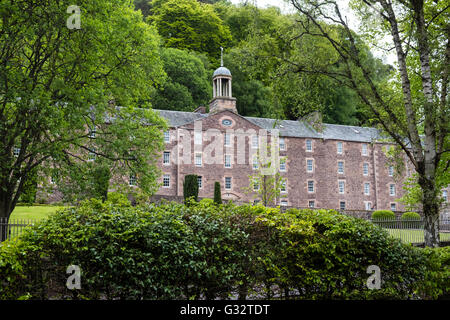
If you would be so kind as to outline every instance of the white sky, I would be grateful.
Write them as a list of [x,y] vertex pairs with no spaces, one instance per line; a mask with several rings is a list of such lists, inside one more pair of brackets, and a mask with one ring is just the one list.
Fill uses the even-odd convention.
[[[286,13],[292,10],[296,10],[285,0],[246,0],[249,2],[255,2],[258,7],[263,8],[270,6],[275,6],[279,7],[282,11]],[[341,11],[345,13],[348,19],[349,25],[351,29],[358,31],[360,22],[356,15],[349,9],[348,4],[349,0],[336,0],[339,4]],[[375,56],[382,59],[386,63],[394,65],[396,61],[396,57],[393,51],[389,54],[387,54],[373,47],[372,51]],[[243,0],[231,0],[232,3],[237,4],[243,2]]]

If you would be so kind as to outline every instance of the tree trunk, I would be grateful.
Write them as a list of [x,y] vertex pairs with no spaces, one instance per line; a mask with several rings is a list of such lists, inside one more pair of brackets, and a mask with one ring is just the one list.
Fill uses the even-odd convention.
[[0,195],[0,242],[7,240],[9,231],[8,228],[8,223],[12,210],[10,201],[7,200],[5,195]]
[[439,247],[440,242],[439,235],[439,203],[437,197],[437,195],[433,181],[430,181],[424,178],[420,178],[419,183],[423,191],[423,200],[422,198],[424,217],[424,238],[425,246],[430,247]]

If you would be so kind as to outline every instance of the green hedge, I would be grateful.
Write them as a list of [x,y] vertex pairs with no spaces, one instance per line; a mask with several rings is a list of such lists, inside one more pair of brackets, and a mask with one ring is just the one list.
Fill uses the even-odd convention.
[[372,213],[372,219],[375,220],[379,220],[396,219],[395,214],[393,211],[387,210],[377,210]]
[[[405,299],[415,297],[434,298],[446,293],[444,288],[448,283],[442,270],[448,267],[448,250],[437,251],[414,248],[388,236],[387,232],[367,221],[346,216],[332,210],[289,210],[282,214],[278,208],[255,206],[216,205],[210,199],[187,205],[172,203],[132,207],[123,199],[110,195],[110,201],[91,200],[78,207],[57,212],[26,231],[17,243],[6,242],[0,245],[0,299],[30,298],[34,299],[61,298],[92,299],[224,299],[237,295],[242,298],[351,299]],[[79,265],[81,269],[81,290],[69,290],[65,288],[67,277],[66,270],[69,265]],[[380,290],[369,290],[366,285],[369,265],[380,266],[382,282]]]

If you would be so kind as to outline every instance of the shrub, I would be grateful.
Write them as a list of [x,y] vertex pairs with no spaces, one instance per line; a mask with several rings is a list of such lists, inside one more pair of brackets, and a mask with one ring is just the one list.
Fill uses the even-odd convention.
[[[290,209],[284,214],[279,209],[248,205],[238,206],[231,204],[217,205],[208,199],[186,205],[174,203],[133,207],[119,200],[120,205],[93,199],[77,207],[61,210],[24,232],[17,244],[0,244],[0,298],[16,299],[22,297],[37,299],[55,298],[112,299],[224,299],[236,293],[242,299],[247,298],[350,299],[394,298],[399,299],[419,297],[434,298],[448,294],[449,251],[416,248],[388,236],[387,232],[367,221],[346,216],[331,210],[304,210]],[[81,269],[81,290],[68,290],[65,285],[68,276],[65,271],[69,265],[79,265]],[[381,267],[381,290],[369,290],[366,285],[370,264]]]
[[196,175],[186,175],[185,178],[183,185],[183,192],[185,204],[189,202],[189,199],[193,199],[195,201],[199,200],[198,199],[198,179],[197,181],[198,176]]
[[372,219],[375,220],[382,220],[395,219],[395,214],[393,211],[387,210],[377,210],[372,213]]
[[391,228],[395,228],[399,227],[397,224],[396,217],[394,212],[389,210],[377,210],[372,213],[372,222],[383,227]]
[[424,277],[417,285],[417,294],[424,299],[450,299],[450,247],[444,247],[440,248],[424,248],[424,254],[426,255],[427,265],[426,271]]
[[214,185],[214,203],[218,204],[222,204],[221,193],[221,191],[220,182],[218,182],[216,181]]

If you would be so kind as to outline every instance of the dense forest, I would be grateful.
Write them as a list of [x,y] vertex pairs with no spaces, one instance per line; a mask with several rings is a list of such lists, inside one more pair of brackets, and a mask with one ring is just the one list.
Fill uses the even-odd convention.
[[[192,111],[201,105],[207,106],[212,94],[211,77],[213,70],[220,65],[220,46],[225,48],[224,64],[233,74],[233,94],[237,99],[237,107],[240,115],[295,120],[314,111],[321,111],[324,122],[329,123],[353,125],[370,125],[370,120],[358,96],[351,90],[340,85],[325,75],[302,72],[295,62],[302,61],[314,64],[335,64],[335,69],[339,70],[339,58],[328,43],[311,38],[301,39],[297,37],[302,28],[298,14],[283,14],[278,7],[258,8],[246,2],[236,5],[226,1],[157,0],[134,0],[136,10],[141,10],[146,22],[155,26],[161,38],[161,56],[167,77],[161,86],[155,89],[151,96],[151,105],[156,109]],[[367,47],[365,63],[377,74],[380,82],[387,80],[392,67],[375,58]]]

